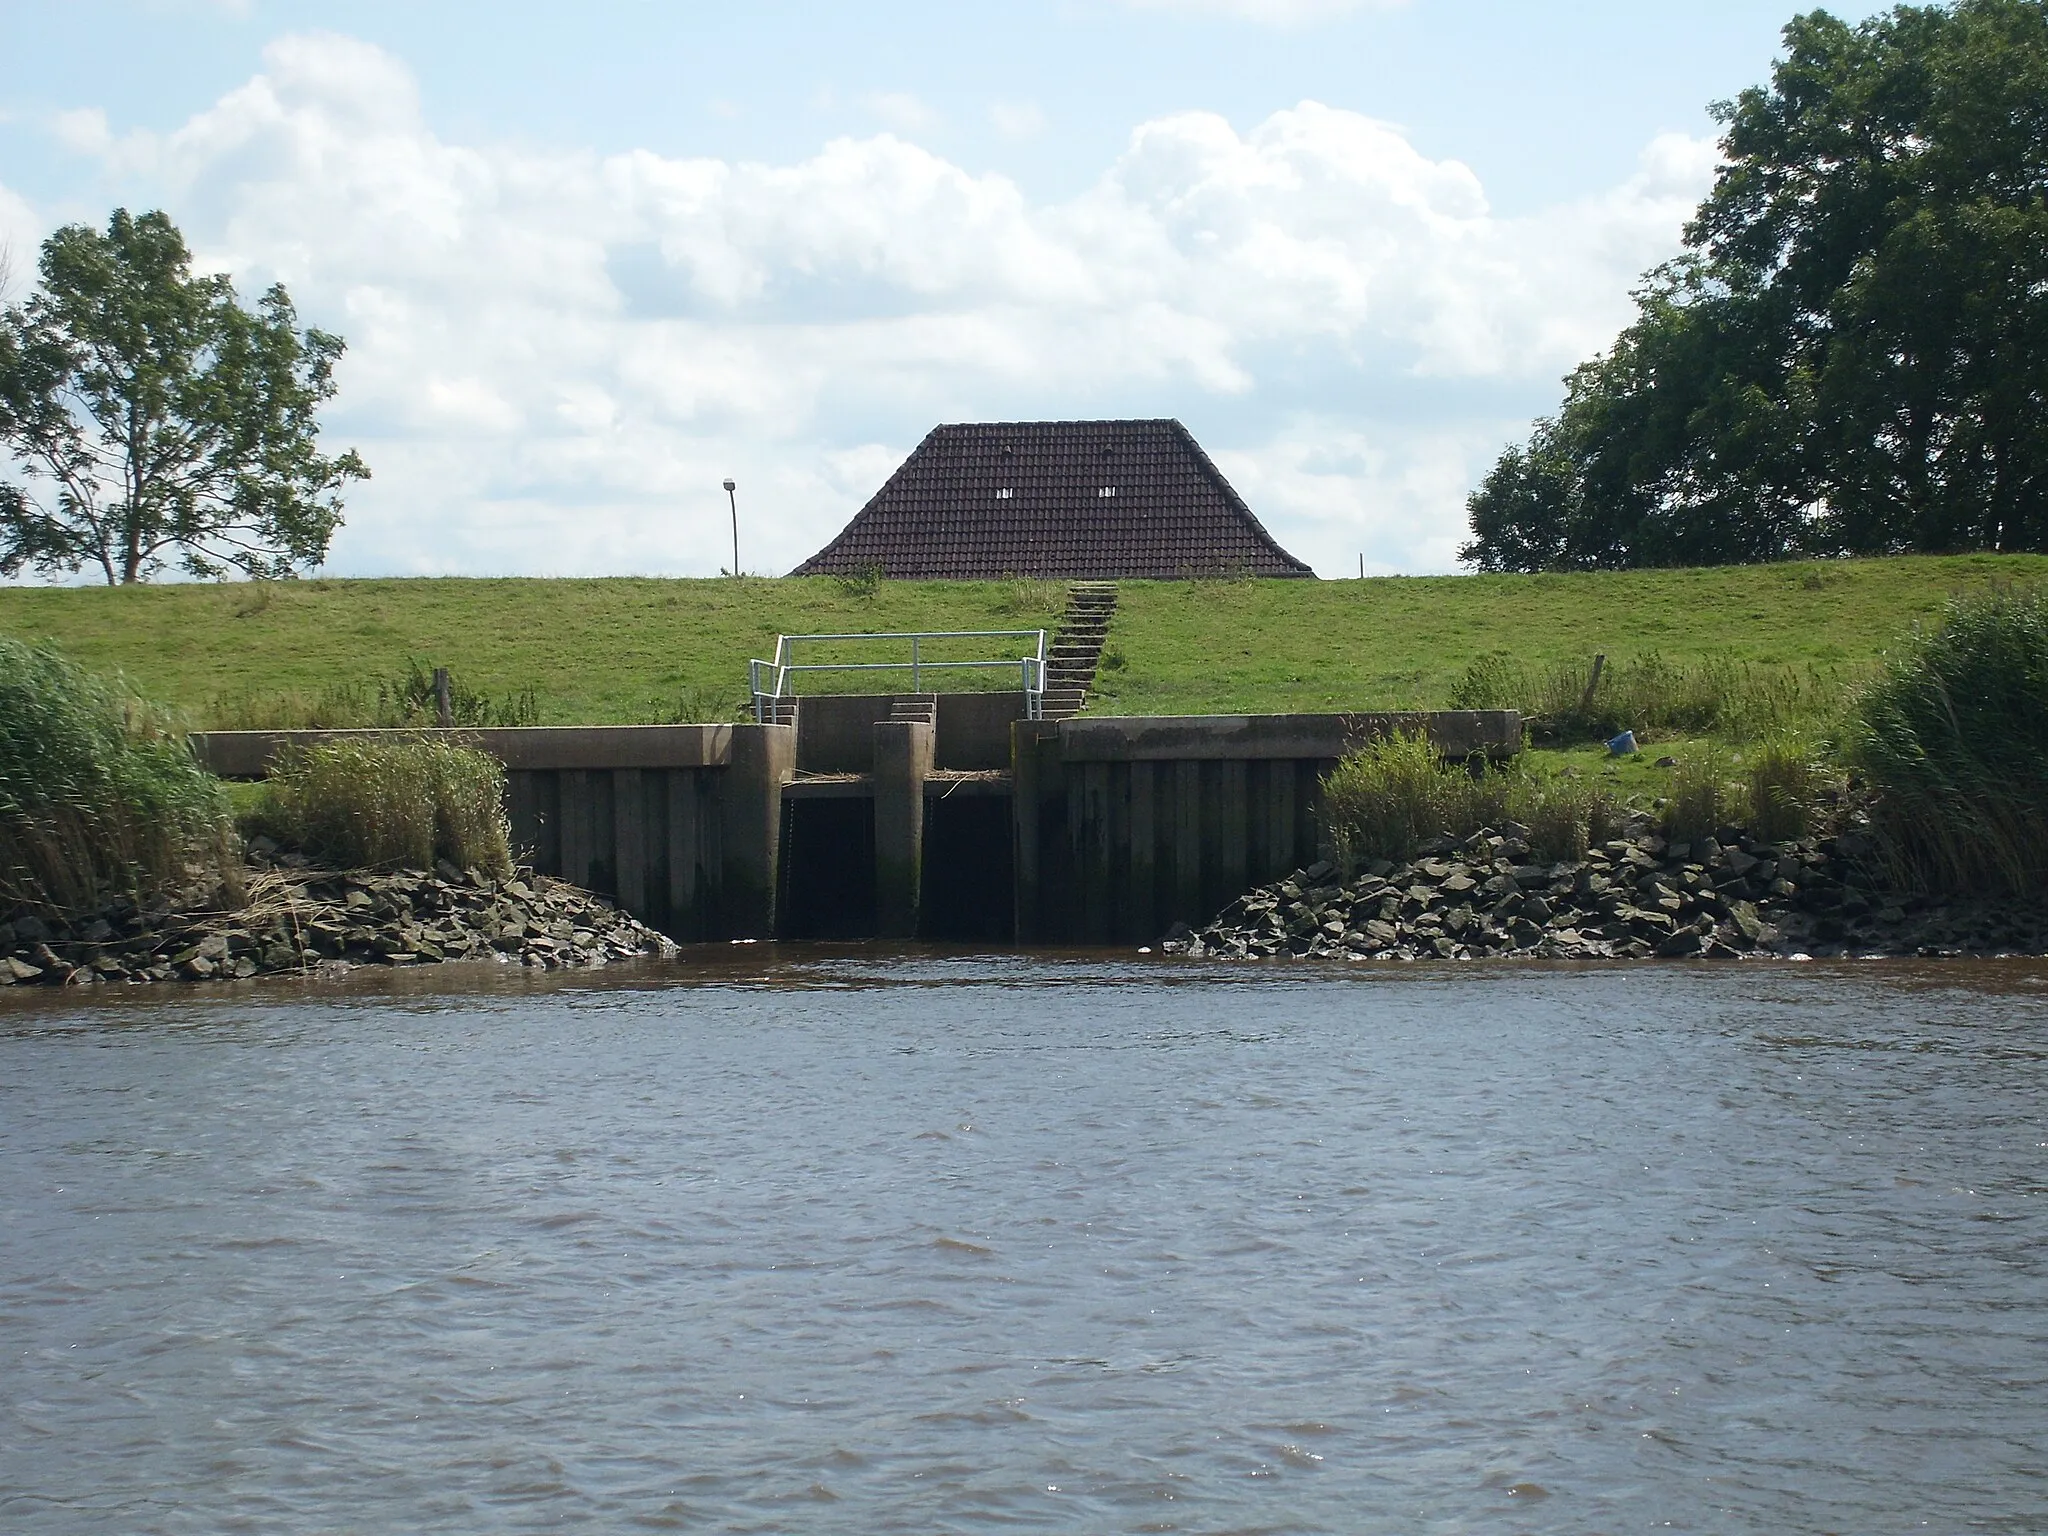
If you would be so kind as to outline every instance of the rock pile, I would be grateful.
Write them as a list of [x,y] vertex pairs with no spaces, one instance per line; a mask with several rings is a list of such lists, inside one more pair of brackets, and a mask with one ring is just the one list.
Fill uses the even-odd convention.
[[1161,947],[1191,957],[1298,956],[1366,960],[1455,960],[1499,956],[1569,959],[1779,955],[2048,953],[2048,917],[2004,903],[1939,904],[1886,891],[1870,861],[1874,848],[1862,832],[1771,845],[1730,827],[1695,845],[1668,842],[1640,818],[1620,837],[1565,863],[1538,860],[1520,827],[1481,832],[1461,842],[1439,840],[1405,865],[1376,860],[1350,880],[1325,861],[1240,897],[1198,934],[1179,928]]
[[204,912],[142,907],[120,900],[96,915],[64,924],[20,913],[0,926],[0,986],[237,979],[275,973],[329,972],[367,963],[394,966],[457,960],[490,960],[543,968],[600,966],[615,960],[674,953],[674,944],[607,901],[563,882],[526,873],[505,881],[443,863],[432,872],[315,871],[290,854],[275,868],[261,855],[249,878],[247,902],[231,910]]

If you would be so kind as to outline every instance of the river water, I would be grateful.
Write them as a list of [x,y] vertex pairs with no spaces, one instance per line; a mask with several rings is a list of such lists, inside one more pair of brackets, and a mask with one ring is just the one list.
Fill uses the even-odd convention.
[[9,1532],[634,1532],[2048,1531],[2048,970],[2035,965],[1233,968],[1070,956],[958,956],[755,947],[570,982],[442,972],[82,1000],[0,993],[0,1529]]

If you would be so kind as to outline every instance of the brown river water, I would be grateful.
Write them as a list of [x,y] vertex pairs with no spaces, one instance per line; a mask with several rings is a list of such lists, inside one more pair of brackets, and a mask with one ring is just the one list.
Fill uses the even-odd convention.
[[2048,969],[2037,963],[1430,967],[1198,966],[1097,955],[1008,955],[752,946],[568,981],[454,970],[116,995],[0,994],[0,1533],[112,1532],[1763,1532],[2048,1531]]

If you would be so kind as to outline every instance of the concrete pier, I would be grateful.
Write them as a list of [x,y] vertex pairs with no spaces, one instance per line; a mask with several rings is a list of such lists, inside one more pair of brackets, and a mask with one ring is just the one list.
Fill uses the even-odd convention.
[[936,733],[933,723],[910,720],[881,720],[872,725],[874,849],[878,937],[908,940],[920,936],[921,892],[926,822],[924,788],[934,764]]

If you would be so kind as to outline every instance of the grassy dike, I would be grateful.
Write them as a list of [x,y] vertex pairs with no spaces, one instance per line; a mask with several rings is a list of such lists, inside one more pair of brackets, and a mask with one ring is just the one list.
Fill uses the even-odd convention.
[[[747,657],[768,653],[778,632],[1041,627],[1055,622],[1063,588],[1051,582],[884,582],[867,590],[834,580],[484,579],[427,578],[105,588],[0,588],[0,635],[52,642],[88,669],[120,672],[137,691],[171,704],[197,725],[257,724],[350,688],[372,690],[416,660],[452,667],[464,687],[507,699],[531,687],[541,723],[625,723],[713,717],[740,706]],[[1119,714],[1316,711],[1445,705],[1475,659],[1504,653],[1532,670],[1654,655],[1674,664],[1727,661],[1855,679],[1950,595],[2002,585],[2048,584],[2048,557],[1974,555],[1690,570],[1304,581],[1124,582],[1092,713]]]

